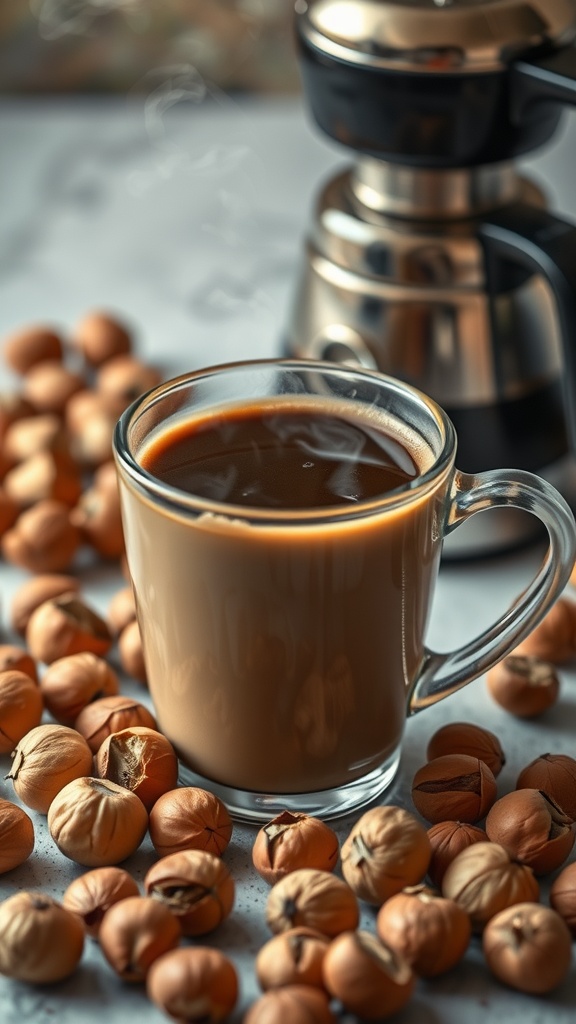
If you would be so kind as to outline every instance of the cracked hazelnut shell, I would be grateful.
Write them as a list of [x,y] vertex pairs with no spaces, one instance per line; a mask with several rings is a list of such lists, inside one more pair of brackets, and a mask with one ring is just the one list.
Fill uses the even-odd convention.
[[536,758],[523,768],[516,781],[516,789],[529,788],[534,788],[545,792],[572,820],[576,820],[576,759],[567,755],[546,753]]
[[545,874],[559,867],[567,858],[574,844],[575,834],[572,819],[545,793],[536,789],[519,789],[506,794],[497,801],[491,809],[486,819],[486,831],[489,839],[504,846],[512,856],[532,868],[536,875]]
[[342,875],[358,898],[377,906],[406,886],[416,884],[425,876],[429,863],[431,850],[426,830],[413,814],[402,808],[389,805],[370,809],[363,814],[352,828],[341,848]]
[[236,893],[234,881],[226,865],[221,858],[206,851],[194,850],[185,850],[160,859],[148,871],[144,879],[144,888],[147,895],[167,906],[177,919],[183,934],[187,936],[203,935],[214,930],[231,914]]
[[178,780],[178,760],[172,744],[165,736],[156,730],[143,726],[133,726],[111,734],[105,739],[96,753],[95,762],[96,771],[100,778],[106,778],[129,790],[141,799],[146,809],[150,810],[159,797],[175,788]]
[[415,774],[412,785],[412,800],[419,813],[429,822],[436,823],[448,818],[473,824],[484,817],[496,799],[497,789],[495,778],[488,766],[477,757],[461,754],[447,754],[430,761],[419,769]]
[[297,868],[306,867],[332,871],[337,863],[339,852],[339,843],[335,832],[325,823],[310,815],[288,811],[283,811],[258,831],[252,849],[252,859],[254,867],[264,880],[272,885],[289,872]]
[[98,937],[103,916],[112,905],[127,897],[139,895],[138,885],[133,877],[125,870],[117,866],[108,866],[89,870],[74,879],[67,887],[62,898],[62,905],[75,914],[82,920],[87,934],[94,938]]
[[499,774],[506,761],[505,755],[498,737],[492,732],[473,723],[463,722],[451,722],[439,728],[431,737],[427,747],[426,756],[428,761],[447,754],[463,754],[475,757],[483,761],[490,769],[495,777]]

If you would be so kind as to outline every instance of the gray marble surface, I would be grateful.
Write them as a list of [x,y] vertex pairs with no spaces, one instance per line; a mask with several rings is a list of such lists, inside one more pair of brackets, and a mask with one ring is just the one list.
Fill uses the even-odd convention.
[[[196,101],[192,95],[148,98],[147,102],[0,101],[0,336],[29,322],[51,321],[66,333],[89,308],[115,309],[133,326],[141,355],[160,364],[166,375],[214,362],[278,354],[308,214],[317,184],[343,157],[311,130],[298,101]],[[515,721],[491,701],[482,677],[447,701],[408,721],[400,775],[387,800],[410,806],[410,782],[433,731],[445,721],[473,720],[499,733],[507,756],[498,792],[513,788],[518,771],[533,757],[549,750],[573,754],[576,729],[576,673],[563,669],[561,702],[540,721]],[[514,993],[491,979],[475,939],[461,968],[431,983],[420,982],[411,1005],[395,1018],[401,1024],[476,1024],[506,1020],[510,1024],[569,1024],[576,1010],[576,972],[549,998],[532,998]],[[0,1021],[74,1024],[137,1019],[148,1024],[163,1020],[139,987],[122,984],[106,965],[96,943],[88,941],[81,967],[71,979],[55,986],[34,988],[0,979]],[[531,577],[542,555],[538,548],[468,564],[442,566],[428,640],[443,651],[464,642],[506,608]],[[230,954],[241,975],[241,998],[232,1020],[238,1021],[258,991],[253,972],[253,956],[268,936],[263,916],[267,889],[252,869],[250,852],[255,829],[237,825],[225,858],[237,881],[237,902],[231,917],[209,940]],[[0,898],[22,888],[39,888],[58,897],[80,869],[60,856],[46,832],[45,819],[35,814],[37,848],[25,866],[0,878]],[[561,209],[576,214],[576,192],[573,175],[576,129],[570,120],[553,147],[528,163]],[[113,572],[87,569],[81,582],[86,597],[103,613],[120,580]],[[26,574],[1,564],[0,585],[2,626],[7,626],[10,597]],[[147,840],[126,866],[141,880],[154,855]],[[0,759],[0,795],[12,795],[4,776],[7,759]],[[0,389],[16,386],[15,378],[1,366]],[[350,818],[336,824],[341,839],[349,831]],[[124,679],[124,689],[143,695],[137,684]],[[365,910],[362,923],[371,928],[374,914]]]

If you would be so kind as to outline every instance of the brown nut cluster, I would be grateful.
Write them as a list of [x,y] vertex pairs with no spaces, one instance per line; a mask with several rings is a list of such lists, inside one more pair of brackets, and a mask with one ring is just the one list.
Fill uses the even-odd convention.
[[212,931],[220,925],[231,913],[235,897],[235,886],[232,876],[221,858],[205,850],[186,850],[161,858],[149,870],[144,879],[144,887],[147,895],[166,906],[176,917],[183,935],[200,936]]
[[335,868],[339,854],[339,843],[335,832],[324,822],[310,815],[284,810],[260,829],[256,836],[252,849],[252,859],[254,867],[264,880],[270,884],[274,884],[291,871],[302,867],[315,868],[331,871]]
[[487,687],[494,700],[507,711],[518,718],[531,718],[539,716],[556,704],[560,691],[560,682],[552,662],[527,654],[515,653],[505,658],[488,672],[486,676]]
[[412,800],[417,810],[428,822],[435,823],[450,818],[472,824],[484,818],[496,798],[497,788],[493,773],[484,761],[470,755],[460,754],[446,754],[428,762],[416,772],[412,785]]
[[575,834],[572,820],[552,799],[548,794],[537,789],[519,789],[502,796],[492,807],[486,819],[486,831],[489,839],[504,846],[512,856],[531,868],[538,875],[547,874],[560,866],[567,858],[574,844]]
[[377,906],[406,886],[419,883],[425,875],[430,861],[430,845],[426,830],[411,813],[402,808],[394,806],[375,807],[363,814],[353,827],[342,846],[341,855],[343,877],[353,891],[360,899]]

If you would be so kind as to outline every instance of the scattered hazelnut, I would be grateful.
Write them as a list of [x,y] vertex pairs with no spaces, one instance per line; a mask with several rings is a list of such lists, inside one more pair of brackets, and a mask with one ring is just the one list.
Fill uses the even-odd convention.
[[102,558],[111,559],[119,558],[124,550],[124,539],[118,492],[90,487],[82,495],[76,506],[71,512],[70,521],[79,531],[84,540],[93,547]]
[[130,331],[119,319],[105,312],[94,311],[86,314],[74,329],[72,339],[74,344],[81,352],[89,365],[97,367],[101,365],[111,358],[130,352],[132,347],[132,339]]
[[531,762],[520,772],[516,784],[516,789],[533,788],[544,791],[574,822],[576,818],[576,760],[568,755],[547,753],[540,756]]
[[442,885],[442,895],[457,902],[469,914],[474,931],[481,931],[490,919],[501,910],[518,903],[539,900],[539,885],[531,868],[513,859],[510,853],[497,842],[476,843],[461,851],[447,868]]
[[516,649],[516,654],[534,657],[558,665],[563,664],[571,660],[576,655],[576,602],[566,595],[562,595],[552,606],[545,616],[535,628]]
[[100,946],[107,961],[120,977],[127,982],[143,982],[151,965],[159,957],[178,946],[181,936],[177,920],[165,905],[143,896],[131,896],[112,905],[105,914],[100,926],[99,937]]
[[138,622],[134,619],[124,627],[118,638],[118,652],[122,668],[127,675],[145,684],[147,680],[146,667],[145,667],[142,643]]
[[112,639],[106,622],[75,592],[63,594],[44,603],[35,609],[29,619],[26,631],[26,641],[31,654],[39,661],[49,665],[60,658],[84,652],[90,652],[102,657],[108,652],[112,644]]
[[347,1011],[366,1020],[380,1019],[398,1012],[407,1004],[414,990],[416,979],[407,961],[369,932],[360,930],[345,932],[333,940],[328,949],[323,964],[324,983],[329,993],[341,1002]]
[[308,867],[332,871],[337,863],[339,852],[338,838],[333,830],[324,822],[307,814],[283,811],[258,831],[252,850],[252,859],[255,869],[269,884],[273,884],[295,868]]
[[124,354],[115,356],[106,361],[98,370],[96,380],[96,389],[105,399],[109,409],[115,416],[119,416],[136,398],[159,384],[161,380],[161,376],[155,368],[144,363],[130,354]]
[[80,537],[78,531],[70,522],[70,509],[66,504],[52,499],[46,499],[21,513],[13,527],[6,532],[2,538],[1,547],[2,555],[8,562],[35,573],[59,573],[67,569],[71,564],[80,544]]
[[147,895],[167,906],[178,920],[182,933],[187,936],[200,936],[212,931],[222,923],[232,911],[235,895],[235,885],[227,867],[221,858],[205,851],[195,850],[185,850],[160,859],[149,869],[144,879],[144,887]]
[[493,974],[501,981],[522,992],[541,995],[550,992],[565,979],[570,969],[572,956],[572,946],[570,933],[561,917],[552,909],[529,901],[506,909],[494,916],[486,926],[482,941],[485,958]]
[[102,697],[86,705],[80,712],[74,723],[74,728],[84,736],[92,751],[96,753],[106,737],[112,734],[134,726],[145,726],[152,729],[156,729],[156,720],[149,710],[141,703],[127,696],[118,695],[109,697]]
[[453,968],[463,957],[469,944],[471,936],[471,923],[468,913],[454,901],[446,898],[425,886],[421,885],[405,889],[393,896],[383,904],[378,913],[376,927],[380,939],[408,962],[419,977],[435,977]]
[[49,574],[30,578],[20,585],[12,599],[10,614],[11,627],[21,636],[25,636],[28,620],[31,614],[38,606],[46,601],[66,593],[79,590],[79,580],[73,576],[62,574]]
[[52,328],[42,325],[19,329],[10,334],[4,341],[3,353],[6,363],[18,374],[25,375],[36,365],[46,360],[61,360],[63,355],[63,346],[61,338]]
[[266,992],[250,1006],[243,1019],[243,1024],[314,1024],[337,1024],[337,1018],[330,1008],[328,996],[319,989],[308,985],[289,985]]
[[552,663],[530,655],[513,654],[505,658],[488,672],[486,678],[487,687],[494,700],[507,711],[519,718],[529,718],[538,716],[554,705],[557,701],[560,689],[559,680]]
[[563,868],[554,880],[550,889],[550,904],[561,916],[571,932],[573,937],[576,938],[576,862],[572,862]]
[[79,964],[83,952],[85,935],[83,926],[79,919],[51,897],[39,893],[22,891],[5,899],[0,905],[0,932],[2,939],[0,946],[0,973],[21,982],[37,984],[46,984],[61,981],[70,976]]
[[301,868],[291,872],[274,885],[269,893],[266,906],[266,921],[274,935],[296,927],[305,926],[330,937],[357,927],[359,920],[359,905],[355,894],[347,883],[330,872],[317,869]]
[[139,895],[138,885],[132,876],[125,870],[116,866],[108,866],[89,870],[77,877],[69,884],[62,897],[62,903],[64,907],[75,914],[82,920],[87,934],[94,938],[98,938],[100,928],[104,915],[112,905],[126,898]]
[[265,943],[258,952],[255,963],[255,972],[260,986],[264,990],[295,984],[307,984],[323,989],[324,985],[323,981],[322,966],[326,951],[331,940],[326,936],[309,928],[299,927],[278,934]]
[[16,794],[27,807],[45,814],[56,795],[71,781],[90,773],[92,766],[92,754],[85,740],[72,729],[61,725],[41,724],[29,730],[18,743],[12,755],[12,765],[6,777],[12,779]]
[[512,855],[524,864],[529,865],[537,875],[545,874],[559,867],[567,858],[574,844],[575,836],[572,819],[544,792],[536,789],[520,789],[506,794],[493,805],[486,819],[486,831],[489,839],[504,846]]
[[363,814],[353,827],[342,847],[342,872],[345,880],[359,898],[378,906],[395,893],[407,886],[420,882],[426,873],[430,858],[430,845],[426,830],[409,811],[393,806],[384,806],[370,809]]
[[69,454],[69,438],[61,419],[57,414],[47,413],[23,417],[17,420],[7,428],[4,438],[2,449],[4,456],[14,463],[21,462],[42,451],[51,451],[66,455]]
[[155,729],[142,726],[133,726],[112,734],[105,739],[98,750],[95,760],[96,771],[100,778],[106,778],[129,790],[141,799],[145,807],[150,810],[159,797],[175,788],[178,781],[178,760],[172,745],[166,737]]
[[0,754],[11,753],[26,734],[40,723],[44,707],[41,693],[37,684],[27,673],[17,670],[7,670],[0,671]]
[[505,763],[505,756],[498,738],[493,732],[472,723],[460,722],[452,722],[441,727],[432,736],[428,744],[426,755],[428,761],[447,754],[463,754],[480,759],[489,767],[495,777],[498,775]]
[[428,833],[431,849],[431,857],[428,869],[428,876],[434,885],[440,888],[447,867],[460,851],[476,842],[487,842],[486,832],[477,826],[452,820],[439,822],[429,828]]
[[470,823],[474,823],[483,818],[495,800],[497,791],[496,782],[493,774],[486,764],[478,758],[462,754],[448,754],[431,760],[417,771],[414,777],[412,787],[412,799],[416,808],[425,819],[434,824],[449,818]]
[[119,682],[116,673],[105,660],[90,652],[85,651],[77,654],[67,655],[52,662],[45,671],[40,683],[40,688],[46,708],[55,719],[62,724],[73,725],[82,710],[95,699],[118,694]]
[[106,616],[111,634],[116,637],[119,636],[126,626],[136,619],[136,609],[133,591],[131,586],[125,586],[116,592],[109,603]]
[[5,475],[4,490],[20,509],[25,509],[45,500],[55,500],[72,508],[82,495],[82,485],[78,471],[68,457],[52,451],[40,451],[19,463]]
[[227,1019],[236,1005],[239,989],[237,972],[230,959],[218,950],[200,946],[175,949],[156,959],[149,969],[146,980],[146,992],[152,1003],[167,1015],[177,1021],[202,1021],[209,1024]]
[[38,682],[38,676],[35,662],[26,649],[17,645],[9,644],[0,644],[0,673],[10,670],[14,670],[19,672],[23,672],[31,678],[34,682]]
[[206,850],[219,856],[223,854],[231,838],[233,826],[229,812],[223,802],[214,794],[199,787],[178,787],[162,795],[156,802],[150,811],[149,830],[154,848],[160,857],[187,849]]
[[33,851],[35,843],[34,826],[28,814],[20,807],[8,800],[0,799],[0,874],[7,872],[25,862]]
[[61,852],[72,860],[87,867],[98,867],[118,864],[132,854],[140,845],[147,829],[148,815],[142,802],[130,791],[107,780],[86,777],[86,772],[83,777],[77,778],[65,786],[54,798],[49,807],[47,820],[50,833]]
[[[64,421],[72,440],[72,446],[75,457],[79,456],[76,450],[78,436],[82,431],[85,424],[94,419],[98,419],[104,416],[108,419],[110,415],[105,400],[102,395],[88,387],[83,387],[82,389],[74,393],[67,402],[64,414]],[[111,457],[111,447],[109,457]]]
[[57,360],[44,360],[29,369],[23,383],[23,394],[37,412],[63,414],[68,401],[73,394],[84,388],[85,384],[81,375],[68,368],[61,362]]

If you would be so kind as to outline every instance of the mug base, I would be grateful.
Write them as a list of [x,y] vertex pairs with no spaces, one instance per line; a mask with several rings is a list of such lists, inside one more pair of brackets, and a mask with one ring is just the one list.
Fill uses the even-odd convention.
[[371,803],[385,792],[391,785],[396,775],[400,760],[400,745],[383,764],[369,774],[344,785],[319,791],[290,794],[281,794],[241,790],[237,788],[214,782],[194,772],[186,764],[180,763],[179,783],[185,786],[198,786],[213,793],[223,801],[233,819],[248,823],[266,823],[284,810],[306,814],[325,820],[342,817]]

